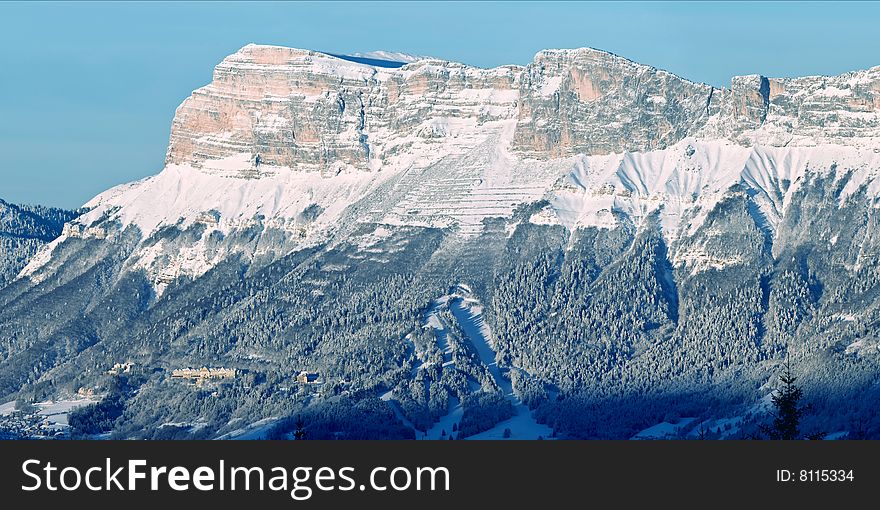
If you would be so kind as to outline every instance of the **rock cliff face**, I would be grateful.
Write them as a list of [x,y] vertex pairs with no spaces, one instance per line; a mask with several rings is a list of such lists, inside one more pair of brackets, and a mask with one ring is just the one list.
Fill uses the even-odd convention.
[[880,66],[866,70],[856,71],[833,77],[816,76],[797,78],[769,78],[761,76],[734,77],[730,91],[718,91],[717,113],[704,129],[699,130],[696,134],[708,138],[727,138],[745,145],[761,144],[774,146],[831,144],[870,147],[877,147],[880,136]]
[[249,45],[226,59],[216,67],[212,83],[194,92],[176,111],[167,157],[168,164],[188,163],[201,168],[206,160],[215,160],[246,153],[262,164],[287,167],[300,171],[338,172],[344,169],[366,170],[380,166],[385,155],[412,144],[412,137],[428,139],[456,134],[449,123],[476,124],[514,115],[519,68],[511,66],[487,71],[449,62],[422,60],[395,70],[374,67],[314,52],[280,47]]
[[194,92],[176,111],[166,162],[200,167],[206,162],[244,153],[263,164],[282,166],[297,170],[335,173],[345,169],[379,169],[387,158],[414,144],[413,138],[430,139],[476,131],[486,121],[516,119],[513,148],[524,155],[544,158],[663,149],[688,136],[730,139],[742,144],[760,143],[774,145],[864,141],[876,138],[880,129],[880,67],[835,77],[781,79],[756,76],[733,77],[730,89],[715,89],[609,53],[591,49],[541,51],[526,67],[509,66],[486,70],[446,61],[424,59],[393,69],[370,66],[311,51],[249,44],[217,65],[212,83]]
[[240,153],[260,155],[263,163],[292,167],[315,167],[329,161],[338,161],[353,165],[365,163],[368,155],[363,139],[363,95],[372,86],[374,70],[367,66],[336,65],[336,59],[313,52],[286,48],[248,46],[223,60],[216,68],[211,84],[196,91],[178,108],[173,123],[167,158],[167,163],[190,163],[199,167],[204,160],[217,159]]
[[520,89],[520,104],[515,142],[516,148],[527,153],[547,157],[554,157],[578,154],[606,154],[625,151],[645,151],[662,148],[677,142],[704,124],[708,120],[713,89],[709,85],[691,83],[670,73],[635,63],[612,54],[590,49],[575,50],[550,50],[540,52],[524,71]]

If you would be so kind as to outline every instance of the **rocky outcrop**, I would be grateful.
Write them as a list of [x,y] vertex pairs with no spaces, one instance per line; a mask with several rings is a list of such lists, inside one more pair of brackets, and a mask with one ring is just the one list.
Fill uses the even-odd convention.
[[761,144],[774,146],[834,144],[873,147],[880,145],[880,66],[832,77],[817,76],[796,78],[769,78],[757,75],[733,78],[731,89],[715,92],[717,113],[703,129],[696,131],[696,135],[705,138],[726,138],[743,145]]
[[337,173],[344,169],[365,170],[380,164],[386,152],[392,153],[410,137],[432,138],[450,135],[450,124],[476,125],[486,121],[514,116],[519,68],[513,66],[484,70],[445,61],[421,60],[397,69],[383,69],[311,51],[271,46],[248,45],[226,59],[216,67],[212,83],[195,91],[176,111],[166,161],[170,164],[187,163],[198,167],[209,161],[245,153],[251,155],[253,166],[263,165],[288,167],[298,170]]
[[314,167],[336,161],[362,167],[367,159],[367,152],[361,140],[363,125],[363,97],[373,84],[376,71],[368,66],[342,64],[340,60],[310,51],[279,47],[249,45],[227,58],[216,67],[211,84],[195,91],[176,111],[167,156],[167,163],[188,163],[198,166],[204,161],[245,153],[260,157],[261,163],[292,167]]
[[712,96],[712,86],[696,84],[664,71],[638,64],[612,54],[592,49],[550,50],[540,52],[524,71],[520,89],[520,109],[518,113],[515,147],[519,150],[531,155],[555,157],[577,154],[605,154],[626,151],[644,151],[666,147],[680,140],[705,123],[709,116],[708,104]]

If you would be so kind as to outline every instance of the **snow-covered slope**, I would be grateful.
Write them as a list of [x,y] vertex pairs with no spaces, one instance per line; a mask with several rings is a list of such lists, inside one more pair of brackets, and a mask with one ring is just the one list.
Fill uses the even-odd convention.
[[423,56],[419,56],[401,52],[381,50],[375,50],[377,51],[351,53],[349,56],[356,57],[394,62],[407,63],[415,62],[420,60],[433,59],[432,57]]
[[533,217],[536,223],[556,221],[570,228],[582,226],[614,227],[617,223],[613,212],[622,213],[626,218],[639,219],[660,209],[665,233],[673,240],[679,236],[691,234],[700,226],[705,216],[733,188],[746,187],[772,229],[780,221],[793,193],[808,175],[817,177],[851,175],[838,200],[840,205],[863,184],[871,195],[876,196],[880,190],[880,151],[862,147],[823,145],[808,147],[773,147],[758,145],[746,147],[724,140],[701,141],[693,138],[688,138],[666,149],[642,153],[629,153],[582,157],[577,160],[573,170],[560,181],[550,195],[551,214],[543,212]]

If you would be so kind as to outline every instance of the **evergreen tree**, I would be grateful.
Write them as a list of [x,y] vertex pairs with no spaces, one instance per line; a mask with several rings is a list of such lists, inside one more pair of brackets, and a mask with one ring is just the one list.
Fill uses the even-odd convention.
[[775,409],[773,422],[771,426],[763,426],[762,430],[770,439],[779,440],[792,440],[800,438],[800,420],[806,408],[799,405],[803,395],[803,389],[796,384],[796,378],[792,373],[787,361],[786,368],[780,376],[781,387],[772,397],[772,402]]
[[706,422],[701,421],[699,425],[697,438],[700,440],[706,440],[708,437],[708,432],[705,427],[704,424]]
[[296,428],[294,432],[294,440],[304,440],[306,436],[306,432],[304,426],[303,420],[297,420],[295,426]]

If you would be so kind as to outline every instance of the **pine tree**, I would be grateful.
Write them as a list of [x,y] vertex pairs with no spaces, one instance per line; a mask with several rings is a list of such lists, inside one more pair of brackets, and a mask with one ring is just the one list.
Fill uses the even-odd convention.
[[773,422],[771,426],[763,426],[762,430],[770,439],[779,440],[792,440],[800,438],[800,420],[806,408],[799,405],[800,401],[803,396],[803,389],[796,384],[796,377],[792,374],[789,363],[786,361],[786,368],[780,376],[781,387],[772,397],[772,402],[775,409]]
[[294,440],[304,440],[306,436],[306,432],[305,430],[303,421],[301,419],[296,421],[294,435]]
[[705,421],[701,421],[699,425],[697,438],[700,440],[704,440],[708,439],[708,432],[705,427],[704,425]]

